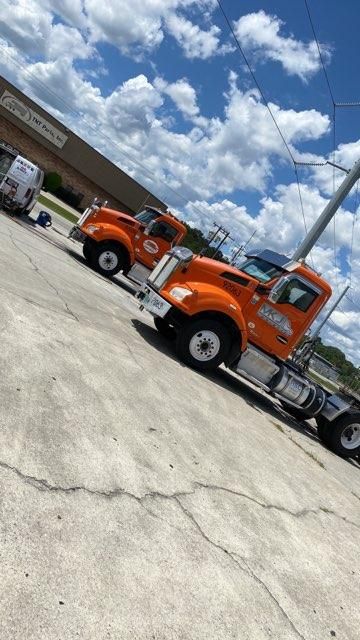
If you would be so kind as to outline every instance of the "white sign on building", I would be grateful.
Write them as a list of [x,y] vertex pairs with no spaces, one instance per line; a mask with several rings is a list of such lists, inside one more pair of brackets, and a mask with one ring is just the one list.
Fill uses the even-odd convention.
[[68,137],[37,113],[28,107],[11,93],[5,90],[2,95],[0,101],[2,106],[29,126],[56,146],[62,148],[67,140]]

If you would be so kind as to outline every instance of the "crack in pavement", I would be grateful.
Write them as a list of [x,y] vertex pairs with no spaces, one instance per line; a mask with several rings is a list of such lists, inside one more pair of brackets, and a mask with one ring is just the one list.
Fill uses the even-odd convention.
[[264,509],[270,509],[287,514],[298,519],[310,514],[317,515],[324,512],[360,529],[358,524],[331,510],[321,507],[314,509],[305,509],[295,512],[279,505],[265,503],[245,493],[217,485],[195,482],[195,488],[190,491],[180,491],[168,494],[157,491],[151,491],[139,496],[122,488],[118,488],[107,491],[88,488],[84,485],[64,486],[52,484],[47,480],[23,473],[16,467],[0,460],[0,468],[15,474],[22,481],[38,490],[51,492],[68,494],[80,492],[109,499],[120,497],[127,497],[137,502],[150,516],[163,521],[170,525],[168,521],[155,513],[144,504],[148,499],[159,499],[175,502],[186,517],[192,524],[194,528],[208,544],[225,554],[240,570],[244,572],[259,584],[266,592],[279,609],[299,638],[306,640],[289,617],[279,601],[266,584],[249,565],[248,561],[237,553],[228,549],[210,538],[202,528],[191,511],[184,505],[181,499],[194,495],[198,489],[223,492],[240,497],[251,502]]
[[[290,625],[292,629],[300,639],[305,640],[305,638],[297,628],[288,615],[278,600],[269,588],[254,571],[243,557],[236,553],[229,550],[225,547],[209,538],[189,509],[186,508],[178,497],[174,498],[182,511],[191,522],[201,536],[203,538],[212,546],[224,553],[241,571],[245,573],[257,582],[267,593]],[[245,567],[239,562],[238,558],[244,563]]]
[[[161,520],[169,524],[167,520],[160,517],[152,511],[147,508],[143,503],[146,499],[158,498],[171,501],[175,501],[185,516],[192,524],[195,529],[208,544],[225,554],[239,569],[258,583],[266,592],[299,638],[306,640],[301,633],[296,627],[283,607],[276,597],[260,577],[255,573],[246,560],[237,554],[211,539],[202,528],[190,510],[181,503],[181,498],[195,494],[196,490],[185,492],[175,492],[171,494],[165,494],[160,492],[154,491],[146,493],[142,497],[120,488],[109,491],[92,490],[82,485],[65,487],[58,485],[54,485],[45,479],[40,479],[33,476],[22,473],[19,469],[0,460],[0,467],[15,474],[23,481],[37,489],[43,491],[66,493],[73,493],[78,491],[107,498],[113,498],[123,496],[133,499],[145,509],[151,516]],[[198,484],[202,488],[218,489],[226,491],[226,488],[220,488],[212,485]],[[233,491],[229,492],[238,495],[243,495]],[[238,558],[242,561],[245,567],[239,562]],[[262,504],[255,500],[256,504]]]
[[183,490],[168,494],[157,491],[146,492],[144,495],[140,496],[120,487],[108,491],[88,488],[84,485],[64,486],[52,484],[47,480],[23,473],[17,467],[10,465],[4,461],[0,461],[0,468],[10,471],[26,483],[41,491],[55,492],[68,494],[77,492],[81,492],[110,499],[118,497],[128,497],[136,501],[143,506],[143,501],[150,499],[174,500],[190,496],[195,495],[198,488],[210,491],[220,491],[243,498],[266,510],[274,510],[298,518],[304,517],[311,514],[314,515],[325,514],[333,516],[357,528],[360,528],[359,524],[325,507],[321,506],[315,509],[303,509],[299,511],[292,511],[280,505],[265,503],[245,493],[217,485],[194,482],[194,489],[187,491]]
[[9,235],[12,243],[15,248],[26,257],[33,269],[45,282],[55,293],[58,298],[60,299],[66,310],[67,314],[71,316],[75,321],[79,322],[79,318],[71,309],[66,301],[52,282],[48,280],[33,260],[14,240],[12,232],[10,230]]

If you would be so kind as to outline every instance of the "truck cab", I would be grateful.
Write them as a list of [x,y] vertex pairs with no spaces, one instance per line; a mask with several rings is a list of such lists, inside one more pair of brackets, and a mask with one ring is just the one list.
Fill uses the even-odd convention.
[[169,212],[164,212],[154,207],[147,206],[140,212],[134,216],[114,210],[95,201],[84,213],[70,233],[70,237],[82,243],[84,256],[88,263],[103,275],[110,277],[122,270],[125,275],[138,266],[143,275],[142,280],[147,277],[163,255],[170,249],[181,242],[186,233],[186,227],[174,216]]
[[[201,369],[213,369],[221,363],[234,364],[247,349],[255,348],[276,361],[285,361],[319,313],[331,295],[331,289],[327,282],[307,266],[298,262],[294,262],[285,256],[268,250],[248,255],[239,269],[212,259],[188,254],[184,267],[182,261],[177,267],[175,258],[185,253],[179,249],[166,255],[150,276],[142,292],[144,304],[155,317],[161,317],[163,322],[175,327],[178,333],[178,349],[182,358],[192,366]],[[168,270],[172,259],[173,271]]]
[[360,456],[360,407],[341,394],[332,394],[308,376],[289,356],[331,296],[331,288],[325,280],[302,261],[291,260],[285,256],[269,250],[249,254],[239,268],[200,256],[195,256],[185,247],[175,247],[164,255],[138,293],[141,309],[145,308],[153,315],[156,328],[167,337],[174,336],[176,340],[176,350],[180,359],[193,368],[203,371],[213,370],[223,363],[237,374],[250,381],[278,399],[287,412],[298,420],[315,417],[320,439],[337,454],[346,457]]

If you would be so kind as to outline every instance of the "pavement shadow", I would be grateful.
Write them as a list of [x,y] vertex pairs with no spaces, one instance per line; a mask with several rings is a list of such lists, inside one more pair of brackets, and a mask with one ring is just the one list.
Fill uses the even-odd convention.
[[132,295],[135,295],[137,291],[136,284],[132,285],[131,283],[119,278],[115,276],[110,278],[103,276],[90,267],[83,256],[78,254],[77,252],[66,246],[66,253],[81,266],[85,269],[91,272],[99,278],[106,281],[109,281],[120,288],[124,290]]
[[[280,420],[293,430],[306,435],[311,440],[318,442],[317,432],[316,427],[309,422],[305,421],[298,421],[292,417],[273,399],[269,396],[265,396],[261,391],[254,388],[248,384],[235,374],[229,371],[220,368],[214,372],[207,373],[195,372],[200,376],[222,388],[240,397],[250,406],[255,410],[261,413],[263,412],[274,419],[274,425],[281,430],[281,425],[275,424],[275,420]],[[136,319],[131,320],[133,326],[137,332],[146,342],[168,358],[179,362],[175,352],[174,341],[164,337],[154,328],[150,327],[140,320]],[[187,365],[182,365],[185,369]]]

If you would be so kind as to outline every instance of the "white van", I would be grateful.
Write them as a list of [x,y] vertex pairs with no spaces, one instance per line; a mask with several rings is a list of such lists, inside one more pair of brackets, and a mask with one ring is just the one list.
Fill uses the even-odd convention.
[[2,178],[0,184],[0,204],[3,208],[8,209],[14,212],[28,215],[35,204],[40,193],[44,178],[44,172],[31,162],[19,155],[14,160],[10,167]]

